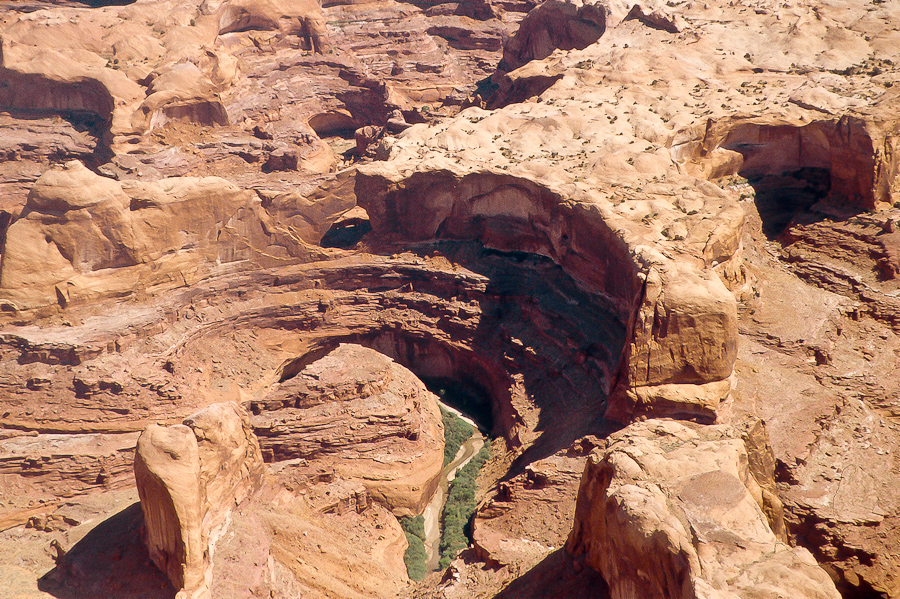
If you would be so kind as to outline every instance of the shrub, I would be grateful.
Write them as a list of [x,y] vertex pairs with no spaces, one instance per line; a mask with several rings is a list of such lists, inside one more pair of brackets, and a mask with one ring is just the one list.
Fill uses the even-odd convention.
[[444,464],[445,466],[453,460],[462,444],[474,434],[474,428],[454,413],[448,411],[441,407],[441,411],[444,428],[445,445],[444,446]]
[[404,561],[406,565],[409,578],[417,582],[425,578],[426,573],[426,567],[427,553],[423,541],[418,537],[409,533],[405,533],[408,543],[408,547],[404,555]]
[[414,535],[424,542],[426,539],[426,535],[424,525],[424,515],[419,515],[414,517],[404,517],[399,519],[399,522],[404,532]]
[[405,534],[408,543],[408,547],[404,555],[404,560],[407,570],[409,578],[416,581],[422,580],[426,576],[427,555],[424,543],[425,539],[424,519],[422,515],[412,517],[404,517],[399,520],[401,527]]
[[475,493],[478,473],[490,456],[490,448],[486,442],[473,459],[457,472],[456,476],[451,483],[442,515],[442,531],[440,543],[440,551],[441,557],[439,563],[441,569],[446,568],[455,557],[458,552],[468,546],[470,540],[467,534],[467,525],[475,510]]

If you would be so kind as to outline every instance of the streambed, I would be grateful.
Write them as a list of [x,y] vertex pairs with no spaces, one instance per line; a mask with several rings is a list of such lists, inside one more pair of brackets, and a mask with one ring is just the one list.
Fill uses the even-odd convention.
[[441,473],[440,483],[434,496],[425,509],[423,513],[426,537],[425,546],[427,557],[426,567],[429,572],[439,570],[441,529],[440,519],[448,493],[449,485],[454,479],[458,470],[466,465],[481,449],[486,440],[475,422],[459,411],[443,403],[439,402],[444,409],[455,414],[473,427],[474,431],[472,436],[462,444],[453,460],[445,466]]

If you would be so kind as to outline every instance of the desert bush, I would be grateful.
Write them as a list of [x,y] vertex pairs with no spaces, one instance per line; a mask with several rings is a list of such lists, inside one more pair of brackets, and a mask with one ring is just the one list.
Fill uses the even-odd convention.
[[474,434],[474,428],[454,413],[446,410],[442,406],[441,411],[444,428],[445,445],[444,446],[444,464],[445,466],[453,460],[462,444]]
[[426,573],[427,554],[424,543],[426,536],[424,525],[424,519],[422,515],[412,517],[404,517],[399,520],[401,526],[406,536],[408,547],[404,555],[404,560],[407,570],[409,578],[416,581],[421,580],[425,577]]
[[427,540],[424,525],[424,515],[419,515],[414,517],[404,517],[399,519],[399,522],[404,532],[414,535],[423,541]]
[[475,496],[476,486],[478,473],[490,456],[490,449],[487,442],[469,463],[458,471],[450,486],[442,515],[442,531],[440,543],[440,552],[441,556],[439,564],[442,569],[447,567],[459,551],[467,547],[470,541],[467,531],[469,521],[476,509]]
[[427,555],[423,541],[418,537],[409,533],[405,533],[408,542],[408,546],[404,556],[404,560],[407,569],[408,575],[411,580],[418,581],[422,580],[426,574],[426,567]]

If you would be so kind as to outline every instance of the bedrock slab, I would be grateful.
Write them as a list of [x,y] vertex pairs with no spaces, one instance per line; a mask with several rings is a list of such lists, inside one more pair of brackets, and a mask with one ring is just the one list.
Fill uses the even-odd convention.
[[784,597],[839,598],[835,585],[806,549],[789,546],[772,531],[782,525],[772,497],[759,482],[770,487],[773,471],[761,468],[771,450],[753,441],[760,433],[751,429],[744,433],[721,425],[704,427],[665,420],[649,420],[631,425],[606,439],[606,445],[589,456],[576,503],[575,525],[567,543],[567,552],[585,556],[585,563],[603,573],[613,599],[678,597],[691,598]]

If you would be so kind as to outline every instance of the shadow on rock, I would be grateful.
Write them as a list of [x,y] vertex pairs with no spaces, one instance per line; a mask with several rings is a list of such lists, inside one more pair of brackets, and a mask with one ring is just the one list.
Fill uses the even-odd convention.
[[581,560],[569,557],[563,549],[559,549],[550,554],[530,570],[510,583],[495,599],[606,599],[610,597],[607,585],[600,573],[584,565]]
[[57,560],[57,566],[39,579],[37,588],[60,599],[94,599],[101,597],[108,599],[173,599],[176,592],[164,574],[159,571],[151,561],[146,548],[140,539],[143,517],[139,503],[135,503],[99,524],[67,552]]

